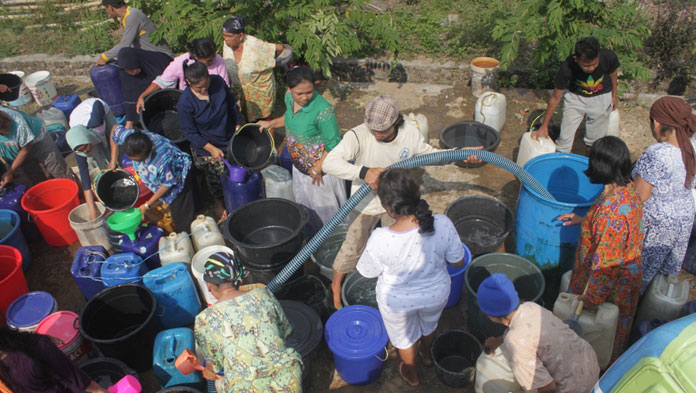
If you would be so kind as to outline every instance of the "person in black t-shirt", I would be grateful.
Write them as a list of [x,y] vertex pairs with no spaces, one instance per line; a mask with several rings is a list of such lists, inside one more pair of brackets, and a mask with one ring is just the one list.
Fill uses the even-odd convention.
[[[575,46],[575,53],[569,56],[561,65],[555,80],[553,93],[548,103],[543,122],[539,129],[532,133],[532,138],[548,137],[548,127],[550,119],[563,97],[563,117],[559,139],[556,140],[557,150],[561,152],[570,152],[576,131],[585,116],[587,117],[584,143],[589,147],[598,139],[607,135],[608,128],[611,111],[617,109],[617,70],[620,64],[615,52],[601,47],[597,39],[593,37],[587,37],[578,41]],[[565,89],[569,90],[563,95]]]

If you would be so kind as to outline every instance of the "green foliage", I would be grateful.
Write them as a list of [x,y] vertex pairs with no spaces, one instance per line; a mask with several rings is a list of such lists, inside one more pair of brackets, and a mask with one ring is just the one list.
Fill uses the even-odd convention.
[[365,0],[281,0],[262,2],[255,0],[132,0],[131,4],[145,11],[153,11],[151,16],[157,27],[152,36],[153,40],[164,38],[177,51],[185,51],[185,45],[193,39],[200,37],[212,37],[221,49],[223,42],[221,28],[223,21],[234,14],[244,17],[247,23],[247,33],[270,42],[287,43],[312,67],[329,77],[333,57],[362,55],[373,52],[378,48],[394,53],[399,51],[399,38],[389,14],[378,14],[364,10]]
[[559,63],[572,53],[576,40],[589,36],[595,36],[604,47],[610,48],[616,52],[622,65],[620,69],[622,80],[631,80],[637,78],[645,80],[649,79],[649,71],[637,56],[643,41],[651,33],[646,22],[639,13],[636,0],[521,0],[507,17],[499,21],[493,31],[493,37],[502,43],[501,58],[503,67],[519,66],[531,61],[534,65],[537,82],[543,86],[544,78],[547,84],[551,81]]

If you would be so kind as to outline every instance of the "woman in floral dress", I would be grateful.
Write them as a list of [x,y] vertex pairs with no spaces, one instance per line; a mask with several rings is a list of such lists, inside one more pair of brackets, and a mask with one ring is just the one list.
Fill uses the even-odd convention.
[[338,124],[332,107],[321,95],[314,90],[314,76],[310,69],[303,67],[296,67],[287,72],[286,81],[288,92],[285,96],[286,111],[284,116],[270,121],[260,121],[262,128],[272,128],[285,127],[288,150],[292,158],[293,166],[293,191],[296,202],[303,205],[316,212],[324,225],[347,199],[343,180],[328,174],[322,174],[322,165],[326,156],[341,140]]
[[616,304],[619,309],[619,316],[611,361],[613,362],[626,348],[640,292],[642,272],[641,265],[641,251],[643,246],[644,232],[642,224],[642,204],[630,176],[631,172],[630,154],[625,143],[616,137],[608,136],[598,140],[591,148],[589,158],[589,166],[585,173],[593,184],[605,184],[605,189],[593,204],[584,218],[573,213],[561,215],[558,220],[565,221],[563,225],[581,224],[581,232],[577,249],[576,260],[569,287],[570,292],[580,295],[579,299],[584,301],[584,307],[588,309],[596,309],[599,304],[607,301]]

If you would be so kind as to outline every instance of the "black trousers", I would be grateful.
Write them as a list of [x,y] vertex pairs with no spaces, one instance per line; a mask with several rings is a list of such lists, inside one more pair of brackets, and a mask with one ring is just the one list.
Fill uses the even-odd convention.
[[193,170],[190,170],[184,182],[184,186],[181,192],[170,205],[171,214],[177,232],[190,231],[190,226],[195,217],[194,188],[195,175]]

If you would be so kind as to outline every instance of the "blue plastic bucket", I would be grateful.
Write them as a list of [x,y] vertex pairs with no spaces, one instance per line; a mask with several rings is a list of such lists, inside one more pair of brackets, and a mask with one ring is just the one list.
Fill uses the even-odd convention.
[[451,287],[449,296],[445,307],[449,308],[457,304],[461,297],[464,280],[464,274],[472,258],[470,250],[463,242],[462,244],[465,254],[464,258],[465,262],[464,266],[460,267],[455,267],[449,264],[446,266],[451,280]]
[[29,331],[33,332],[42,320],[57,310],[57,304],[54,298],[48,292],[40,291],[34,291],[23,295],[14,300],[8,308],[6,312],[6,320],[9,326],[22,331]]
[[535,179],[551,193],[556,200],[547,199],[525,185],[521,188],[516,211],[516,253],[538,266],[544,274],[546,282],[546,291],[543,298],[546,303],[553,304],[558,293],[562,274],[573,268],[576,248],[580,233],[580,225],[563,226],[557,219],[560,215],[571,212],[583,216],[602,191],[604,185],[592,184],[584,173],[588,166],[588,157],[565,153],[551,153],[535,157],[523,166]]
[[163,328],[167,329],[181,327],[194,324],[196,315],[201,311],[201,305],[195,285],[187,264],[180,262],[175,262],[153,270],[143,275],[143,284],[154,294],[157,304],[157,315]]
[[23,209],[20,202],[27,189],[27,185],[16,183],[9,183],[0,190],[0,209],[7,209],[15,211],[20,215],[22,231],[23,231],[26,240],[31,241],[42,239],[41,235],[37,228],[30,220],[29,214]]
[[387,356],[386,348],[388,337],[381,316],[377,310],[369,306],[356,305],[344,307],[333,314],[327,321],[324,334],[328,345],[333,354],[336,370],[343,380],[352,385],[361,385],[368,384],[374,381],[380,376],[384,362]]
[[0,244],[14,247],[18,249],[22,255],[22,267],[23,271],[27,270],[31,264],[31,254],[27,244],[23,233],[20,228],[21,223],[20,216],[13,210],[2,209],[0,212]]

